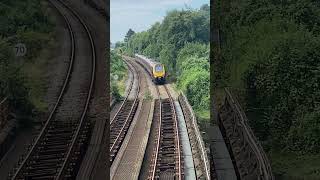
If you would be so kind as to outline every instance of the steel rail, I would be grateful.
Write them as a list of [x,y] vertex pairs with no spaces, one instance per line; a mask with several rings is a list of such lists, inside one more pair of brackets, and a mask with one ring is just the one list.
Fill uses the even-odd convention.
[[133,85],[135,77],[135,76],[132,69],[131,68],[126,61],[124,61],[127,65],[128,66],[128,70],[132,73],[133,77],[133,78],[132,82],[131,82],[126,95],[124,100],[123,100],[121,105],[117,111],[114,117],[111,119],[110,124],[114,123],[113,122],[116,118],[116,117],[119,113],[125,104],[131,92]]
[[58,174],[58,175],[56,178],[56,180],[61,179],[62,174],[67,164],[70,159],[71,155],[72,152],[75,147],[77,139],[78,138],[82,127],[83,127],[85,119],[86,114],[89,106],[94,84],[95,79],[96,61],[96,53],[93,39],[90,31],[87,25],[86,24],[76,11],[75,11],[69,6],[60,0],[57,0],[60,2],[70,11],[75,15],[85,29],[90,41],[90,44],[92,52],[92,61],[93,65],[92,66],[91,79],[90,86],[86,101],[85,107],[82,114],[77,130],[73,138],[71,145]]
[[[173,111],[173,115],[175,123],[176,135],[176,140],[178,151],[178,170],[179,180],[182,180],[181,161],[180,141],[179,135],[178,122],[177,122],[175,106],[174,105],[174,101],[166,85],[162,85],[165,89],[168,96],[170,100],[170,103],[172,107]],[[156,86],[156,90],[158,95],[158,97],[160,100],[160,107],[159,126],[158,133],[156,150],[155,157],[153,162],[154,163],[150,165],[153,167],[152,171],[152,175],[151,179],[154,180],[157,166],[158,154],[160,146],[161,129],[162,117],[161,119],[162,113],[162,108],[161,103],[162,105],[161,98],[159,88],[159,86]],[[151,76],[151,74],[149,70],[141,62],[137,61],[138,64],[144,68],[147,73]]]
[[158,132],[157,143],[155,156],[153,164],[152,176],[152,180],[154,179],[156,171],[158,156],[159,149],[160,145],[161,127],[162,120],[161,115],[162,117],[162,110],[161,101],[160,92],[158,88],[158,86],[156,86],[156,91],[157,89],[158,96],[160,100],[159,103],[160,103],[159,110],[159,119]]
[[170,100],[171,105],[173,108],[173,112],[175,124],[176,132],[176,136],[178,155],[178,168],[179,180],[181,180],[181,174],[182,176],[181,167],[181,156],[180,143],[180,139],[179,132],[178,123],[176,115],[176,111],[173,98],[172,97],[166,85],[164,85],[165,88]]
[[53,115],[54,115],[61,100],[64,94],[69,81],[72,69],[74,63],[75,55],[75,42],[74,33],[71,27],[71,25],[69,21],[63,13],[59,10],[55,4],[50,1],[50,2],[58,11],[63,17],[68,27],[68,29],[72,46],[71,47],[71,53],[70,62],[66,78],[65,77],[64,83],[54,107],[49,116],[40,133],[37,137],[31,148],[24,159],[21,164],[15,172],[15,173],[12,178],[12,179],[16,179],[19,174],[24,167],[26,163],[34,151],[40,140],[45,134],[46,129],[47,131],[48,126],[52,119]]
[[[180,180],[182,179],[181,160],[180,140],[178,125],[176,114],[175,106],[174,105],[174,101],[166,85],[162,85],[165,89],[167,95],[168,95],[173,112],[172,114],[173,116],[175,126],[176,138],[175,137],[176,143],[176,149],[177,147],[175,154],[177,153],[178,155],[178,178]],[[160,141],[162,128],[161,129],[162,119],[162,108],[161,103],[162,105],[160,94],[158,87],[157,85],[156,88],[159,96],[160,102],[160,114],[159,119],[158,132],[157,143],[154,161],[152,165],[153,167],[152,171],[152,175],[151,179],[154,180],[155,178],[156,171],[157,167],[158,157],[160,145]]]
[[[112,152],[114,149],[115,145],[119,140],[120,137],[122,133],[125,129],[126,125],[127,124],[131,114],[132,114],[136,103],[137,103],[140,90],[140,85],[138,84],[136,93],[134,99],[134,101],[131,107],[127,117],[126,118],[126,119],[120,131],[115,140],[111,146],[110,148],[110,152]],[[140,76],[139,73],[137,73],[137,79],[136,79],[139,84]],[[133,69],[133,70],[137,72],[136,68],[132,65]],[[127,100],[130,93],[128,93],[128,97],[127,95],[126,99]],[[130,63],[125,60],[125,62],[131,65]],[[118,113],[119,113],[121,108],[123,107],[120,107]],[[118,114],[115,117],[114,115],[114,119],[116,118]],[[130,90],[132,89],[132,85],[130,89]],[[133,86],[133,81],[132,84]],[[130,125],[129,126],[130,128]],[[113,164],[113,161],[112,162]]]
[[5,97],[5,99],[4,97],[0,103],[0,107],[6,100],[7,102],[8,97]]

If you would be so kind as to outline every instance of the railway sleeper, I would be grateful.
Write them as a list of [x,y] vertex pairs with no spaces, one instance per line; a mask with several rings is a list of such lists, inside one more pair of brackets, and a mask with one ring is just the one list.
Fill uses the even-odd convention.
[[78,141],[82,141],[86,139],[88,136],[88,131],[86,130],[82,131],[81,131],[78,136]]
[[121,112],[123,113],[117,115],[116,118],[117,119],[125,119],[129,116],[129,112],[128,112],[130,109],[129,110],[125,112]]
[[108,137],[112,138],[116,138],[117,136],[120,132],[120,127],[118,128],[114,128],[114,130],[110,132],[110,136]]
[[[117,136],[118,140],[115,142],[113,143],[119,142],[119,139],[118,137],[120,137],[120,141],[124,136],[123,134],[125,133],[122,132],[117,135]],[[114,142],[116,139],[117,138],[114,138]]]
[[110,145],[114,144],[118,136],[112,136],[114,137],[110,138]]
[[41,140],[41,144],[43,142],[52,142],[50,141],[55,142],[65,142],[65,143],[69,141],[70,141],[70,139],[74,136],[70,135],[66,135],[68,136],[61,136],[53,137],[55,136],[49,137],[45,137]]
[[61,140],[62,139],[66,139],[72,137],[73,133],[72,131],[71,133],[61,134],[56,134],[58,135],[53,134],[49,133],[51,134],[46,134],[44,138],[45,140],[49,140],[53,139],[51,140],[57,139]]
[[111,133],[118,133],[116,132],[120,131],[124,124],[124,122],[118,121],[116,122],[118,123],[110,127],[111,131]]
[[174,156],[175,155],[167,157],[162,157],[160,161],[160,164],[175,164],[176,163],[174,159],[175,159]]
[[174,124],[172,115],[168,116],[163,115],[162,117],[162,121],[163,125],[168,125],[166,126]]
[[175,159],[175,153],[173,152],[162,152],[160,156],[160,158],[161,156],[160,161],[163,160],[165,160],[169,158],[171,158],[171,161],[175,161],[176,157]]
[[175,149],[175,145],[171,144],[166,144],[168,145],[162,145],[160,148],[161,151],[174,151]]
[[175,148],[171,148],[169,149],[160,149],[159,151],[160,153],[159,154],[163,156],[167,156],[169,154],[174,154],[175,152]]
[[24,170],[23,174],[32,175],[42,174],[47,173],[47,174],[52,173],[52,175],[54,171],[55,173],[59,168],[56,164],[55,166],[49,167],[43,167],[45,166],[40,167],[40,166],[37,168],[29,169],[25,169],[25,172]]
[[175,144],[175,139],[173,139],[169,137],[165,137],[161,138],[160,142],[161,140],[161,144]]
[[161,128],[161,135],[165,137],[171,136],[172,139],[176,138],[174,137],[176,133],[174,132],[176,132],[174,128]]
[[62,167],[58,165],[57,162],[53,162],[51,163],[45,163],[45,164],[43,163],[38,165],[34,165],[30,167],[27,168],[27,171],[38,171],[36,172],[50,170],[55,169],[59,169],[57,168]]
[[57,172],[56,173],[56,169],[54,170],[50,169],[49,171],[49,169],[45,171],[39,171],[27,172],[23,174],[25,177],[25,179],[29,179],[28,178],[33,180],[34,179],[38,177],[38,178],[42,177],[46,177],[51,176],[49,177],[55,176]]
[[121,114],[129,114],[130,111],[132,107],[132,104],[128,106],[125,106],[122,110],[121,108],[121,112],[120,110]]
[[109,142],[110,148],[115,142],[116,138],[112,138],[111,140],[110,138],[110,144]]
[[169,150],[173,149],[174,151],[175,147],[174,142],[172,141],[164,143],[162,141],[160,144],[160,149],[165,150],[167,148],[171,149]]
[[128,116],[124,117],[117,118],[119,117],[116,118],[116,119],[111,125],[110,127],[121,127],[124,123]]
[[166,151],[161,151],[160,156],[164,158],[170,158],[168,157],[172,158],[175,158],[175,152],[173,151],[168,151],[170,150]]
[[[173,139],[169,137],[161,137],[160,142],[160,144],[167,144],[165,145],[171,144],[175,144],[175,139]],[[172,136],[174,136],[173,133]]]
[[64,130],[73,129],[77,128],[78,124],[77,122],[71,122],[73,123],[68,123],[60,124],[62,123],[58,124],[57,123],[53,124],[50,124],[48,128],[48,130],[57,130],[55,129]]
[[60,143],[58,142],[60,141],[49,141],[43,144],[40,144],[38,148],[38,150],[42,151],[54,149],[60,149],[67,148],[69,145],[70,139],[68,142]]
[[32,156],[32,159],[35,161],[41,160],[56,159],[63,157],[65,155],[64,151],[63,153],[55,154],[45,154]]
[[167,142],[165,143],[161,142],[160,146],[161,144],[160,149],[163,150],[167,150],[165,149],[171,150],[175,150],[175,146],[174,141],[169,141],[171,142]]
[[176,162],[165,162],[160,164],[159,164],[158,168],[160,171],[173,170],[174,170],[176,166],[175,163]]
[[[55,176],[51,175],[53,176],[48,175],[48,176],[33,177],[29,177],[30,178],[28,179],[37,180],[54,180]],[[19,180],[26,180],[28,177],[24,177],[26,178],[16,179]]]
[[61,144],[57,145],[51,144],[53,145],[48,144],[45,146],[41,146],[37,149],[41,152],[51,151],[49,152],[53,151],[53,153],[56,149],[56,151],[60,151],[65,149],[70,145],[66,144]]
[[61,127],[50,126],[47,131],[50,132],[60,132],[58,133],[63,132],[65,132],[72,131],[78,127],[79,126],[73,126],[69,127],[65,126]]
[[175,168],[175,163],[169,163],[167,164],[159,164],[157,168],[159,171],[174,170]]
[[113,146],[113,150],[112,151],[113,153],[117,153],[118,150],[120,146],[119,147],[119,143],[117,143],[117,144]]
[[172,130],[173,131],[175,129],[173,125],[176,125],[172,122],[173,123],[169,122],[171,123],[165,122],[163,122],[162,125],[161,129],[166,130]]
[[39,163],[40,163],[44,162],[43,163],[55,161],[60,161],[62,158],[63,160],[64,154],[55,154],[53,155],[45,155],[34,157],[32,157],[32,162],[27,163],[33,165]]
[[61,135],[73,133],[75,130],[75,128],[71,129],[61,130],[57,129],[47,130],[46,135],[52,135],[61,136]]
[[160,136],[164,139],[175,139],[175,132],[173,131],[162,131],[161,134],[163,136]]
[[[42,176],[40,177],[33,177],[32,180],[54,180],[55,176]],[[24,180],[26,179],[22,179],[20,180]]]
[[48,151],[36,153],[38,154],[36,156],[32,156],[36,159],[46,159],[55,157],[56,158],[60,157],[64,155],[66,151],[66,149],[62,149],[64,150]]
[[37,151],[35,154],[39,154],[37,155],[40,156],[54,154],[60,154],[66,151],[66,150],[68,146],[64,147],[66,148],[61,147],[57,148],[51,147],[50,148],[46,147],[44,150],[44,148]]
[[172,158],[171,161],[175,161],[176,157],[175,159],[175,153],[173,152],[168,152],[170,151],[166,152],[161,152],[159,155],[160,159],[159,157],[160,162],[163,158],[164,159]]
[[51,126],[65,128],[75,127],[78,125],[72,121],[65,121],[67,122],[63,121],[59,121],[55,120],[56,121],[52,121],[50,125]]
[[171,132],[175,132],[174,124],[175,125],[174,123],[168,123],[162,122],[162,126],[161,127],[162,131],[170,132],[171,130]]
[[[44,163],[48,163],[60,161],[62,160],[59,158],[49,158],[47,159],[43,159],[40,161]],[[33,167],[38,165],[38,161],[32,160],[34,161],[29,162],[27,165],[31,167],[32,166]]]
[[123,121],[119,121],[115,122],[118,123],[113,125],[114,126],[110,126],[111,132],[115,132],[120,130],[123,126],[124,124],[124,119]]
[[55,146],[62,145],[66,145],[66,142],[64,142],[60,140],[61,141],[57,140],[50,140],[52,141],[48,141],[42,142],[39,144],[42,146]]

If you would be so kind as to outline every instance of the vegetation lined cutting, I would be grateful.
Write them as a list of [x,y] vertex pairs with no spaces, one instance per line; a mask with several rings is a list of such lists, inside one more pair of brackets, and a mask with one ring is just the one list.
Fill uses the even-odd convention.
[[198,115],[209,118],[209,30],[210,8],[208,5],[204,5],[199,9],[195,9],[175,10],[168,12],[163,21],[155,23],[149,30],[137,33],[130,29],[125,38],[124,42],[116,42],[116,49],[120,52],[128,54],[132,56],[136,53],[141,54],[150,58],[161,62],[166,68],[168,80],[177,80],[177,87],[185,92],[190,102]]
[[[265,149],[269,151],[273,164],[273,169],[278,178],[314,178],[320,176],[319,154],[320,146],[320,113],[319,98],[320,92],[319,88],[320,46],[320,2],[310,0],[287,1],[265,1],[241,0],[240,1],[218,2],[215,10],[220,14],[222,36],[222,60],[215,62],[215,78],[216,91],[225,86],[230,86],[239,91],[244,96],[243,102],[246,106],[251,125],[259,139],[263,141]],[[308,168],[304,168],[305,163],[312,164]],[[307,160],[312,155],[315,159],[311,161]],[[297,160],[292,162],[289,157],[293,157]]]
[[[53,24],[52,23],[45,12],[47,7],[46,2],[41,2],[38,0],[27,0],[23,1],[15,0],[4,0],[0,2],[0,85],[0,97],[8,96],[11,105],[19,117],[24,118],[31,115],[31,110],[34,106],[39,110],[44,110],[45,106],[46,106],[42,100],[44,95],[45,81],[42,76],[46,71],[44,67],[46,61],[37,57],[47,58],[48,54],[43,54],[44,45],[51,46]],[[18,43],[24,43],[27,48],[27,55],[19,59],[15,58],[14,53],[14,46]]]
[[113,51],[110,52],[110,56],[111,64],[110,62],[111,67],[110,68],[111,72],[110,81],[111,88],[111,92],[114,98],[118,99],[122,96],[124,96],[125,88],[125,82],[127,75],[127,69],[125,64],[120,55]]

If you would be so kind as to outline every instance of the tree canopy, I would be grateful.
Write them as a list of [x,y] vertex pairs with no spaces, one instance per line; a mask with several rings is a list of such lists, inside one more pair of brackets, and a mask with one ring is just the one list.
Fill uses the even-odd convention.
[[214,67],[219,77],[217,87],[222,85],[229,86],[244,93],[246,108],[249,114],[250,123],[259,139],[265,142],[265,148],[272,151],[285,151],[289,153],[308,154],[320,154],[320,103],[319,73],[320,61],[320,8],[320,2],[311,0],[286,1],[270,1],[241,0],[218,4],[217,8],[221,13],[221,32],[223,38],[222,45],[222,63]]
[[32,62],[39,54],[44,44],[47,44],[51,36],[51,32],[53,25],[47,16],[44,12],[44,6],[37,0],[27,0],[23,1],[17,0],[3,0],[0,4],[0,97],[2,96],[9,97],[10,105],[18,116],[21,112],[22,115],[27,116],[31,114],[32,105],[30,101],[30,90],[27,86],[27,78],[23,71],[23,64],[19,63],[13,53],[13,48],[16,43],[24,43],[28,49],[26,56],[23,57],[25,62]]
[[136,33],[130,28],[127,33],[124,40],[126,42],[127,42],[131,39],[130,38]]
[[205,110],[209,111],[209,39],[210,9],[209,5],[203,5],[200,9],[172,10],[167,13],[162,22],[157,22],[151,26],[151,28],[145,31],[134,33],[129,39],[125,49],[126,53],[132,56],[136,53],[142,54],[148,57],[159,61],[164,64],[169,75],[168,79],[176,79],[178,88],[184,91],[193,106],[197,110]]

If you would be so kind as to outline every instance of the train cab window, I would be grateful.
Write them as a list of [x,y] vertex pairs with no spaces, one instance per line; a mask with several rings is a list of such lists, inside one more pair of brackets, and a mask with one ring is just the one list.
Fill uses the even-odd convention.
[[158,72],[162,71],[162,65],[156,65],[155,67],[155,71]]

